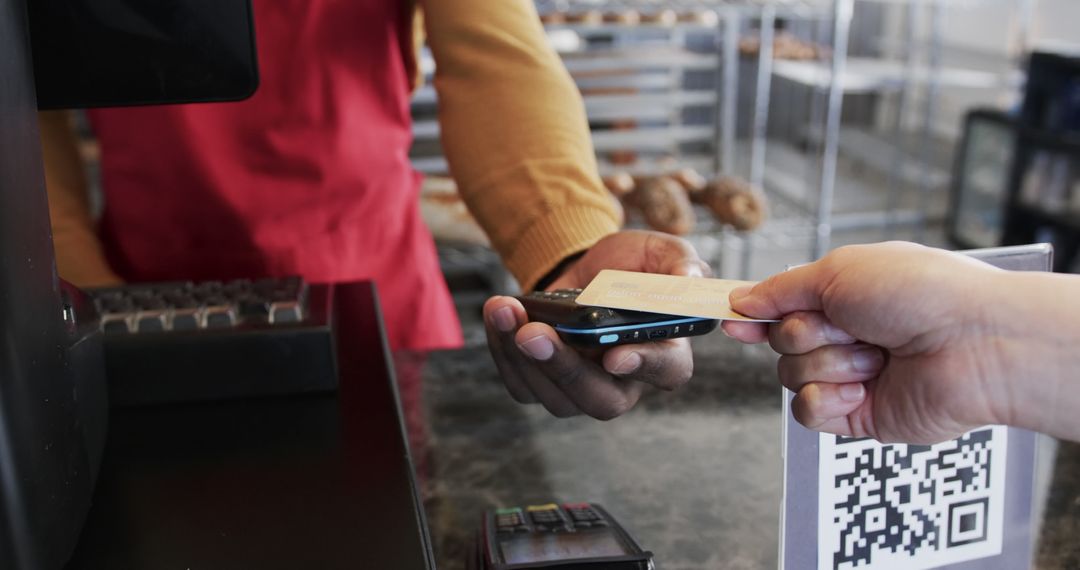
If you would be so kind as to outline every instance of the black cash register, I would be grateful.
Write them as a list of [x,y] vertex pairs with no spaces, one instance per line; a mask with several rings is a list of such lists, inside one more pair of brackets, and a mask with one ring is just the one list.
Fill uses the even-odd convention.
[[[0,301],[0,570],[223,568],[371,568],[431,570],[434,565],[412,469],[372,283],[338,284],[331,290],[297,281],[169,284],[100,292],[95,299],[59,281],[55,267],[37,117],[37,109],[228,100],[250,95],[258,80],[249,0],[0,0]],[[113,362],[111,373],[127,371],[127,386],[105,382],[105,353],[126,350],[133,358],[140,343],[154,344],[157,360]],[[213,381],[227,363],[243,362],[246,378],[257,379],[238,392]],[[291,350],[294,363],[322,363],[319,375],[282,374],[279,365]],[[257,367],[274,368],[282,381],[268,383]],[[330,295],[347,319],[329,319]],[[329,339],[350,348],[334,361]],[[259,398],[272,393],[306,391],[303,397]],[[111,409],[111,402],[168,404]],[[315,394],[331,389],[339,378],[336,395]]]
[[338,385],[332,320],[333,288],[324,284],[308,284],[298,276],[282,278],[240,279],[225,281],[147,283],[89,290],[103,332],[106,369],[112,407],[219,400],[334,391]]

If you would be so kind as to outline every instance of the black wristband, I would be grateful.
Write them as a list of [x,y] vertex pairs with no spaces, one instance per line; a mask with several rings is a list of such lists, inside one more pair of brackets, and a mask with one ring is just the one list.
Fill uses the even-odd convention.
[[550,271],[538,280],[533,289],[535,291],[542,291],[547,289],[555,280],[559,278],[569,265],[581,258],[585,254],[587,250],[583,250],[566,257],[562,260]]

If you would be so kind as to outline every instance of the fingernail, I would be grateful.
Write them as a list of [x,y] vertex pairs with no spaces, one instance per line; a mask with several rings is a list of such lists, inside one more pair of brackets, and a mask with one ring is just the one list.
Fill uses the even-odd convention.
[[532,358],[541,361],[545,361],[551,358],[554,352],[554,346],[549,338],[543,335],[538,335],[518,345],[520,349]]
[[685,275],[692,277],[704,277],[704,273],[702,267],[698,264],[687,264],[686,269]]
[[741,312],[744,314],[749,314],[747,310],[753,307],[747,307],[746,302],[749,298],[752,287],[750,286],[741,286],[732,290],[729,295],[729,301],[731,308],[737,312]]
[[865,373],[874,372],[880,369],[884,362],[884,357],[879,349],[871,347],[858,349],[852,356],[852,365],[855,371]]
[[637,352],[631,352],[620,361],[619,361],[611,372],[620,375],[624,375],[632,373],[642,366],[642,358]]
[[493,319],[494,323],[499,330],[503,332],[509,332],[513,330],[516,324],[516,320],[512,310],[510,307],[502,307],[493,312]]
[[830,343],[838,344],[854,342],[854,338],[846,332],[832,324],[823,324],[822,334],[824,339]]
[[848,402],[855,402],[863,400],[865,396],[865,387],[861,382],[844,384],[840,387],[839,392],[841,399]]

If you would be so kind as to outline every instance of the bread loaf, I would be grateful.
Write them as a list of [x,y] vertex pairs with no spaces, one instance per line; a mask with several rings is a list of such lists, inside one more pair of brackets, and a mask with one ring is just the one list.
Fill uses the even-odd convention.
[[622,199],[633,191],[636,185],[634,178],[626,172],[615,172],[617,173],[602,177],[602,181],[609,192],[617,198]]
[[638,160],[638,156],[637,152],[630,150],[614,150],[606,153],[607,160],[613,165],[621,165],[623,166],[635,164]]
[[692,168],[682,168],[670,174],[673,179],[681,185],[691,198],[703,192],[709,182],[702,175]]
[[678,21],[678,15],[674,10],[668,9],[654,10],[656,11],[646,12],[641,14],[641,21],[654,24],[665,25],[675,25]]
[[708,184],[702,193],[698,195],[697,201],[707,207],[719,222],[730,225],[737,230],[746,231],[755,229],[761,225],[766,217],[767,207],[763,193],[757,190],[744,180],[726,176],[719,178]]
[[[815,44],[803,40],[788,32],[780,31],[775,34],[773,42],[773,58],[780,60],[814,60],[826,55],[825,51]],[[750,35],[739,40],[739,53],[746,57],[758,57],[761,47],[760,37],[756,35]]]
[[635,10],[622,10],[614,12],[609,12],[604,15],[604,21],[611,23],[615,23],[625,25],[636,25],[640,23],[641,19],[640,13]]
[[603,13],[598,10],[583,10],[585,11],[572,12],[567,17],[567,22],[589,25],[598,25],[603,23],[604,19]]
[[627,196],[626,203],[641,212],[648,226],[656,230],[675,235],[685,235],[693,229],[695,218],[692,207],[686,193],[680,184],[670,177],[658,177],[646,180]]
[[565,13],[560,11],[554,11],[541,14],[540,15],[541,22],[546,25],[557,25],[566,23],[567,19]]
[[708,26],[712,26],[717,24],[719,20],[718,14],[714,11],[709,9],[703,9],[681,12],[678,16],[679,21],[683,22],[694,23]]

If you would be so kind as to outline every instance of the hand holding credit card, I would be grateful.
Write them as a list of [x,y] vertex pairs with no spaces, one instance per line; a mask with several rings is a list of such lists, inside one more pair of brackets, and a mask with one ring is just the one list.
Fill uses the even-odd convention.
[[576,302],[580,305],[691,317],[752,322],[779,322],[778,320],[754,319],[735,312],[730,308],[729,295],[732,290],[741,286],[757,284],[757,282],[680,276],[612,270],[602,270],[576,298]]

